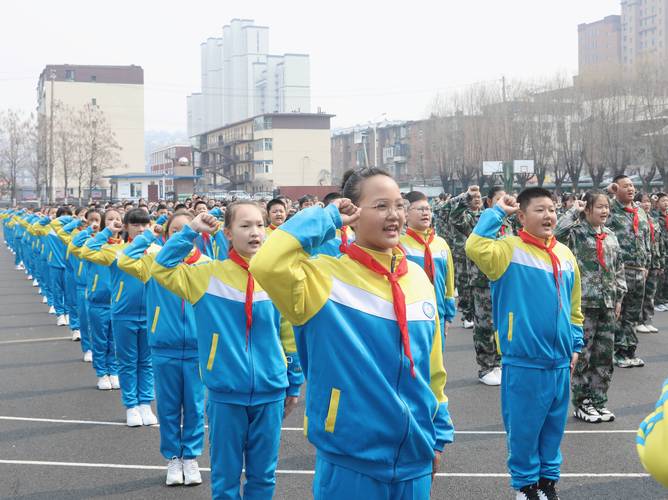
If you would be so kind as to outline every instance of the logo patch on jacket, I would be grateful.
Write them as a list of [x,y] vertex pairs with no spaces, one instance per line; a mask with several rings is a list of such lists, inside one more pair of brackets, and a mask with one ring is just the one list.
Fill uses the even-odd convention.
[[429,319],[433,319],[435,315],[435,309],[434,305],[430,302],[423,302],[422,307],[423,312]]

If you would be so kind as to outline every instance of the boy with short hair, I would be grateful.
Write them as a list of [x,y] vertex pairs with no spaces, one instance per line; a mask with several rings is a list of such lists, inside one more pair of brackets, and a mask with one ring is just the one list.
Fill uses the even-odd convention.
[[[536,500],[540,498],[557,499],[555,484],[559,478],[561,461],[560,443],[564,433],[569,405],[570,376],[583,345],[580,275],[575,257],[569,249],[554,238],[553,231],[556,225],[556,210],[550,192],[542,188],[532,187],[521,192],[516,201],[512,196],[505,196],[493,208],[485,210],[466,244],[467,255],[490,280],[494,322],[503,365],[501,389],[502,414],[507,435],[508,463],[517,500]],[[523,227],[519,235],[499,239],[495,238],[504,218],[516,213]]]

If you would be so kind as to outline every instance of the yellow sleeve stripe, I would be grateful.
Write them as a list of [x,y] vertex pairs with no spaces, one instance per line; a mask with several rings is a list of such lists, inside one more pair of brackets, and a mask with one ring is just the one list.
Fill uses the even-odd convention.
[[212,342],[208,360],[207,365],[207,370],[210,371],[212,370],[214,361],[215,359],[218,341],[219,335],[218,333],[214,333],[212,337]]
[[83,261],[80,261],[79,264],[77,275],[77,276],[81,276],[82,271],[83,267]]
[[154,315],[151,329],[151,333],[155,333],[160,312],[160,306],[156,306]]
[[116,298],[115,302],[119,302],[124,286],[124,281],[120,281],[119,288]]
[[325,431],[329,433],[334,433],[335,427],[338,411],[340,398],[340,389],[332,388],[328,413],[326,418],[325,425]]
[[91,289],[91,293],[95,291],[98,281],[98,274],[95,274],[93,282]]

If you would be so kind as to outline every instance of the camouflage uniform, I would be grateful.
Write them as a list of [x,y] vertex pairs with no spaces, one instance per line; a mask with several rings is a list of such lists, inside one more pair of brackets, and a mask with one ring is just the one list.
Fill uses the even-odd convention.
[[578,359],[571,382],[572,388],[572,403],[577,407],[586,399],[590,399],[596,408],[606,407],[608,390],[613,371],[614,344],[615,338],[615,306],[623,301],[623,297],[627,290],[623,263],[621,259],[619,242],[612,231],[607,228],[601,228],[607,235],[603,242],[605,269],[599,264],[596,248],[596,231],[586,220],[581,219],[576,209],[571,209],[560,218],[554,233],[557,239],[568,246],[576,257],[581,276],[582,292],[582,308],[585,319],[583,328],[585,345]]
[[641,321],[642,307],[645,283],[645,273],[650,263],[651,252],[649,224],[647,216],[642,208],[638,208],[639,227],[637,235],[633,228],[633,214],[626,212],[621,204],[616,199],[611,202],[611,212],[606,224],[615,234],[620,245],[622,261],[624,262],[625,275],[628,291],[623,300],[620,320],[615,331],[615,354],[621,358],[631,359],[635,357],[638,341],[635,331],[635,326]]
[[445,239],[448,244],[451,248],[453,247],[452,243],[451,232],[449,226],[449,221],[450,205],[446,202],[438,200],[433,205],[432,209],[433,213],[434,228],[437,235]]
[[456,283],[459,299],[458,308],[461,312],[464,320],[470,321],[474,321],[474,308],[472,292],[469,286],[469,282],[470,278],[468,273],[469,261],[465,253],[465,246],[467,238],[471,233],[479,216],[480,212],[475,212],[469,209],[469,204],[470,198],[466,192],[458,196],[451,199],[449,203],[451,207],[449,218],[453,243],[452,247],[455,267],[455,275]]
[[660,245],[661,253],[661,267],[663,271],[660,280],[655,301],[660,304],[664,304],[668,303],[668,272],[665,271],[668,267],[668,216],[657,212],[656,217],[655,228],[660,226],[661,241]]
[[[497,367],[501,366],[501,358],[495,340],[495,330],[492,317],[492,303],[488,277],[484,275],[472,261],[466,258],[468,281],[463,285],[471,294],[474,326],[473,331],[473,341],[476,354],[476,361],[479,366],[479,377],[482,377]],[[457,226],[468,237],[472,232],[479,219],[481,212],[474,212],[460,206],[455,206],[451,214],[451,219],[453,226]],[[511,230],[509,225],[505,220],[496,238],[511,234]]]
[[660,218],[656,212],[652,212],[648,218],[652,225],[650,233],[651,235],[651,256],[648,275],[646,280],[641,322],[646,325],[651,325],[654,314],[655,298],[661,279],[663,272],[663,258],[664,250],[662,247],[662,236],[665,231],[662,227]]

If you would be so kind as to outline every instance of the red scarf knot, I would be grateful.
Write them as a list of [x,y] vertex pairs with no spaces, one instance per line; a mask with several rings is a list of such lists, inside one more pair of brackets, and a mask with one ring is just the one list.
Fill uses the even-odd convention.
[[559,259],[553,250],[557,242],[556,238],[552,237],[551,238],[548,245],[542,240],[521,229],[518,233],[518,235],[524,243],[534,246],[548,253],[550,259],[560,308],[561,308],[560,283],[561,267]]
[[124,241],[120,238],[115,238],[111,237],[107,239],[107,244],[119,244],[123,242]]
[[232,249],[229,253],[229,258],[243,269],[247,271],[248,275],[245,296],[245,304],[244,308],[246,317],[246,350],[248,350],[248,345],[250,332],[252,325],[252,310],[253,304],[254,282],[253,277],[249,271],[249,264],[237,253],[235,249]]
[[347,231],[348,227],[346,226],[341,226],[340,230],[341,242],[339,249],[341,253],[345,253],[346,249],[348,246],[348,238]]
[[668,229],[668,214],[666,214],[664,218],[664,224],[667,231]]
[[194,246],[193,250],[189,256],[185,259],[184,258],[184,263],[190,265],[196,263],[200,258],[202,254],[200,250],[200,249],[195,246]]
[[500,232],[501,236],[505,236],[505,227],[503,224],[500,229]]
[[638,235],[639,229],[639,221],[638,208],[636,207],[631,208],[629,207],[624,207],[624,211],[633,214],[633,230],[636,235]]
[[597,258],[599,263],[604,270],[608,270],[605,264],[605,258],[604,247],[603,242],[607,236],[608,233],[602,232],[595,235],[596,241],[596,246]]
[[271,229],[273,231],[277,229],[278,227],[278,226],[273,224],[269,224],[269,229]]
[[429,229],[428,232],[428,236],[426,240],[419,234],[412,229],[408,227],[406,234],[422,245],[424,248],[424,269],[432,283],[434,282],[434,262],[430,246],[433,241],[435,236],[433,230]]
[[415,368],[410,346],[410,339],[408,329],[405,295],[399,283],[399,279],[408,272],[407,260],[404,251],[398,246],[402,257],[400,262],[394,271],[389,271],[383,266],[371,255],[360,248],[356,243],[352,243],[346,249],[346,254],[353,260],[374,272],[385,277],[390,282],[393,301],[393,307],[400,331],[402,344],[405,354],[410,362],[410,370],[411,374],[415,379]]

